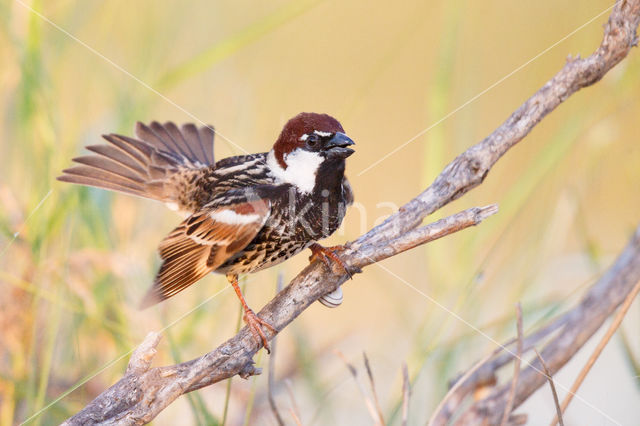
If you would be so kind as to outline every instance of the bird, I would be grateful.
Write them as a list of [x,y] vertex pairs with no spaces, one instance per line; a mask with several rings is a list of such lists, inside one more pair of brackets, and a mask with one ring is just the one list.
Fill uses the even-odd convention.
[[[334,261],[349,275],[348,269],[337,254],[344,246],[323,247],[316,242],[329,236],[340,227],[348,206],[353,203],[353,191],[345,175],[346,159],[354,153],[354,141],[346,135],[340,121],[327,114],[303,112],[290,119],[284,126],[269,152],[234,156],[214,161],[214,127],[209,125],[199,127],[191,123],[179,127],[172,122],[144,124],[138,121],[135,128],[135,138],[112,133],[103,135],[107,143],[86,147],[92,154],[73,158],[75,165],[62,171],[60,181],[105,189],[159,201],[182,216],[184,220],[159,243],[158,250],[162,262],[152,285],[142,300],[141,308],[146,308],[173,296],[212,272],[226,275],[242,305],[244,313],[243,318],[255,340],[269,352],[268,340],[263,327],[275,334],[277,330],[268,322],[260,318],[248,305],[238,284],[238,275],[256,272],[283,262],[307,248],[311,249],[310,261],[320,260],[329,266]],[[325,306],[333,307],[341,304],[343,292],[339,289],[319,299]]]

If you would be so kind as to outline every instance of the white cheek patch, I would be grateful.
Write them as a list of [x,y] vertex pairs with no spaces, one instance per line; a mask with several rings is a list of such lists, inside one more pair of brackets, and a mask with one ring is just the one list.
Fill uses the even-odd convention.
[[331,136],[332,133],[328,132],[318,131],[319,130],[314,130],[314,133],[319,136],[322,137],[327,137]]
[[247,224],[260,221],[260,216],[256,214],[241,214],[237,213],[232,210],[222,210],[216,211],[210,214],[211,219],[215,221],[233,225],[238,225]]
[[299,149],[296,149],[283,157],[287,165],[286,169],[282,168],[275,157],[273,150],[269,152],[267,159],[267,164],[275,178],[281,182],[288,183],[294,185],[303,193],[311,193],[315,185],[316,174],[319,167],[324,159],[320,154]]

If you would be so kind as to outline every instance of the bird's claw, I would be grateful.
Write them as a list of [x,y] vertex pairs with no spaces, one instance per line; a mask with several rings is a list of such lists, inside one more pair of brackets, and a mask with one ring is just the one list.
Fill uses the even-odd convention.
[[247,324],[255,340],[259,343],[261,342],[267,353],[270,353],[270,347],[265,333],[261,326],[263,326],[276,335],[277,331],[271,324],[264,320],[259,317],[253,310],[249,309],[245,313],[243,317],[244,322]]
[[315,243],[308,247],[312,253],[308,260],[311,262],[318,260],[322,261],[329,269],[332,269],[331,261],[332,261],[339,265],[347,276],[351,279],[353,279],[353,277],[347,266],[345,262],[341,260],[339,256],[335,252],[343,251],[347,248],[341,245],[328,247],[324,247],[319,244]]

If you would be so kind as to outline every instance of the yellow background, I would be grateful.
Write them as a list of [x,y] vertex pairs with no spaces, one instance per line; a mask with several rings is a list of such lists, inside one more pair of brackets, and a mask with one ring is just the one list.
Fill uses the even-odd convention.
[[[569,54],[588,56],[600,42],[607,13],[560,41],[611,5],[611,1],[442,1],[416,2],[324,1],[93,1],[24,2],[0,2],[0,425],[23,421],[84,380],[93,378],[33,419],[31,424],[56,424],[79,409],[122,375],[127,357],[108,364],[136,346],[149,330],[158,330],[193,312],[169,328],[159,348],[157,363],[167,364],[196,357],[230,337],[238,325],[239,304],[223,276],[213,275],[160,306],[141,312],[135,309],[159,266],[155,246],[180,220],[157,202],[59,183],[53,179],[104,132],[132,133],[134,121],[209,122],[232,143],[217,135],[216,159],[240,153],[268,151],[286,120],[301,111],[327,112],[337,117],[358,145],[346,168],[360,208],[349,212],[342,230],[325,242],[332,245],[352,239],[424,189],[451,159],[487,135],[560,68]],[[304,424],[371,424],[365,401],[336,350],[354,365],[367,392],[362,352],[369,356],[386,421],[399,424],[402,362],[407,362],[413,383],[409,423],[423,425],[446,391],[447,381],[495,348],[495,344],[441,308],[445,307],[498,342],[514,336],[515,303],[521,300],[526,331],[571,307],[610,264],[640,220],[640,147],[638,143],[640,108],[640,53],[635,49],[596,86],[580,91],[540,123],[527,138],[501,159],[481,186],[435,215],[433,219],[470,207],[498,202],[501,212],[478,226],[396,257],[369,268],[344,286],[345,302],[333,311],[316,304],[281,334],[276,361],[276,399],[286,422],[293,424],[292,409]],[[637,302],[578,394],[622,424],[632,424],[640,414],[640,313]],[[229,391],[227,424],[275,424],[266,400],[267,375],[245,380],[234,378],[229,390],[224,382],[177,401],[155,420],[160,424],[220,422]],[[307,263],[304,253],[280,266],[245,278],[247,300],[257,310],[273,296],[279,270],[288,282]],[[548,388],[543,388],[523,408],[533,425],[550,421],[555,411]],[[571,424],[607,424],[605,416],[576,399],[565,417]],[[567,389],[590,352],[585,349],[555,379]],[[426,133],[364,173],[365,169],[428,127]],[[264,368],[268,357],[262,352],[255,360]],[[194,311],[198,304],[221,290],[225,290]]]

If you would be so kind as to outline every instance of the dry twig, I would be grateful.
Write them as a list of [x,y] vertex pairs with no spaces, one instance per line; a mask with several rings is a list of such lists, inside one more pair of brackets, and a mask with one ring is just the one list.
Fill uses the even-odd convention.
[[402,426],[406,426],[408,421],[409,404],[410,394],[410,385],[408,369],[406,362],[404,362],[402,366],[402,398],[403,396],[402,405]]
[[[589,290],[578,305],[558,319],[561,324],[553,338],[548,341],[541,354],[548,368],[549,375],[553,375],[572,358],[575,353],[584,345],[630,294],[640,279],[640,227],[639,225],[630,241],[611,267],[606,272]],[[484,399],[476,402],[459,418],[459,424],[498,424],[506,405],[510,386],[505,384],[497,387]],[[518,406],[546,382],[546,375],[541,373],[543,367],[539,361],[531,364],[520,373],[514,401],[514,407]]]
[[[640,282],[639,280],[627,296],[606,333],[604,335],[587,362],[574,382],[570,390],[563,401],[561,407],[561,414],[565,412],[569,404],[581,385],[594,364],[611,338],[617,330],[634,300],[640,291]],[[559,421],[559,417],[555,417],[551,424],[554,425]]]
[[365,390],[363,386],[358,379],[357,374],[357,370],[354,365],[349,362],[342,352],[336,350],[335,352],[342,360],[353,378],[364,401],[370,415],[375,425],[384,425],[384,422],[379,419],[373,402],[366,394]]
[[292,407],[289,411],[294,421],[297,426],[303,426],[299,417],[296,413]]
[[377,393],[376,389],[375,382],[368,358],[365,352],[363,352],[363,356],[364,362],[365,367],[369,381],[378,417],[378,420],[381,425],[385,425],[384,416],[382,410]]
[[523,352],[523,329],[522,310],[519,302],[516,307],[517,321],[517,351],[514,363],[514,373],[508,399],[501,422],[501,426],[506,426],[513,407],[513,403],[520,370]]
[[[269,360],[268,383],[268,399],[270,407],[278,425],[283,426],[284,422],[280,414],[274,398],[274,386],[275,366],[277,343],[277,336],[274,336],[271,342],[271,354]],[[276,286],[276,293],[279,293],[283,287],[283,275],[281,271],[278,275]]]
[[[459,377],[451,381],[451,387],[435,411],[428,425],[441,425],[446,424],[465,397],[479,388],[495,385],[497,379],[495,374],[498,369],[510,362],[513,358],[513,352],[509,348],[513,343],[517,343],[517,337],[506,342],[476,363],[468,370]],[[523,340],[523,354],[533,349],[535,344],[563,327],[567,323],[570,311],[549,324],[528,336]]]
[[555,407],[556,408],[557,418],[556,416],[557,421],[552,424],[555,426],[556,423],[559,423],[559,426],[564,426],[563,418],[562,415],[562,411],[560,407],[559,400],[553,379],[546,364],[541,356],[538,351],[534,347],[534,351],[543,368],[545,374],[551,389]]
[[285,384],[288,394],[290,398],[291,404],[290,413],[291,411],[292,416],[296,422],[296,424],[301,425],[301,420],[300,410],[295,397],[291,383],[291,380],[285,379]]
[[[476,224],[495,212],[495,207],[470,209],[427,226],[419,227],[425,217],[482,183],[492,166],[511,148],[521,140],[548,114],[575,92],[598,81],[614,66],[622,60],[637,41],[635,31],[640,19],[640,0],[627,0],[616,3],[609,18],[601,46],[588,58],[571,60],[548,82],[521,106],[500,126],[486,138],[454,159],[425,191],[406,204],[381,224],[347,245],[347,249],[342,254],[342,260],[353,269],[357,270],[422,244]],[[245,326],[239,333],[212,351],[198,358],[176,365],[151,368],[146,363],[133,371],[131,366],[122,378],[69,420],[65,424],[105,423],[140,424],[148,422],[181,395],[237,375],[244,377],[260,373],[253,365],[252,357],[260,349]],[[323,295],[333,291],[348,279],[348,275],[329,270],[319,261],[306,268],[281,292],[259,312],[260,316],[281,331],[302,312]],[[158,339],[147,338],[142,344],[154,349]],[[522,395],[518,392],[515,401],[516,407]],[[547,360],[554,358],[543,354]]]
[[[473,381],[473,388],[466,386],[469,381],[468,379],[479,369],[485,365],[491,359],[503,349],[498,347],[494,352],[489,354],[479,361],[474,364],[467,372],[454,383],[436,408],[428,422],[428,426],[445,425],[453,413],[453,408],[457,407],[466,395],[476,388],[484,384],[486,382]],[[490,380],[491,384],[495,383],[495,377],[492,373]]]

